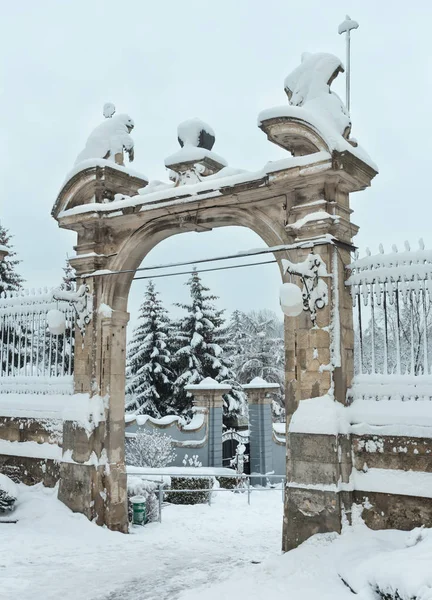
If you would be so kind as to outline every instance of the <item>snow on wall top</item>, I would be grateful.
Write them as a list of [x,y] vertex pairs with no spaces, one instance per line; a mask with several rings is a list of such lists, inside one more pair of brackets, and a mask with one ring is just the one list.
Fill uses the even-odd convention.
[[430,437],[432,425],[432,402],[411,400],[369,400],[357,399],[349,406],[344,406],[335,400],[331,394],[320,397],[302,400],[293,415],[289,425],[289,433],[307,433],[332,435],[354,433],[409,436],[414,437]]
[[[93,203],[74,207],[60,212],[59,218],[90,212],[114,212],[124,208],[143,204],[141,211],[146,211],[161,206],[162,201],[166,201],[165,206],[195,201],[198,194],[200,199],[207,197],[215,197],[221,195],[220,188],[258,181],[267,177],[271,177],[272,173],[293,168],[304,168],[305,173],[309,167],[321,166],[331,169],[331,155],[327,152],[318,152],[312,155],[296,157],[289,157],[269,162],[261,169],[254,172],[226,167],[217,173],[206,177],[203,181],[175,187],[172,183],[150,182],[149,186],[140,190],[138,195],[132,197],[124,196],[117,197],[114,201],[107,203]],[[109,165],[131,173],[130,169],[127,169],[101,159],[97,161],[87,161],[78,166],[68,175],[69,179],[83,168],[88,168],[96,163],[100,166]]]
[[74,167],[68,172],[62,184],[61,188],[63,188],[69,180],[82,171],[96,167],[109,167],[145,181],[148,181],[147,176],[126,166],[119,165],[113,161],[101,158],[90,158],[80,162],[76,162]]
[[93,159],[102,158],[114,162],[116,154],[123,153],[123,149],[128,153],[130,162],[134,160],[134,143],[130,133],[134,127],[134,122],[130,116],[126,114],[120,114],[108,117],[112,109],[105,105],[104,112],[107,118],[91,132],[88,138],[84,149],[78,156],[75,162],[76,165],[88,159]]

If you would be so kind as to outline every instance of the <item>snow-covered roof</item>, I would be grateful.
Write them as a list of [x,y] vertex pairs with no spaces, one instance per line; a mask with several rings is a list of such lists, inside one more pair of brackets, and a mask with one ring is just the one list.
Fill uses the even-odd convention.
[[280,385],[276,383],[270,383],[264,380],[263,378],[259,377],[254,377],[256,378],[252,379],[250,383],[241,386],[245,389],[265,389],[269,388],[273,389],[280,388]]
[[185,390],[191,391],[195,390],[199,391],[200,390],[224,390],[226,391],[231,390],[231,386],[227,384],[223,384],[219,383],[211,377],[204,378],[199,384],[190,384],[185,386]]

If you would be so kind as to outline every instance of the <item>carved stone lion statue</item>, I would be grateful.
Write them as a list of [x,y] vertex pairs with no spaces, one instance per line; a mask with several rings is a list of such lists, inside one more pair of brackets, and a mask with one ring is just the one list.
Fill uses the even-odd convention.
[[291,105],[302,107],[331,123],[344,138],[348,140],[351,130],[351,120],[344,104],[338,95],[330,89],[331,84],[340,72],[344,72],[343,64],[336,56],[326,53],[303,53],[301,64],[288,75],[285,80],[285,91]]
[[129,155],[129,161],[133,161],[134,157],[134,143],[130,133],[134,127],[134,122],[130,116],[126,114],[118,114],[108,118],[94,129],[88,138],[84,149],[78,156],[74,164],[90,159],[101,158],[115,162],[118,164],[124,164],[123,159],[123,150]]

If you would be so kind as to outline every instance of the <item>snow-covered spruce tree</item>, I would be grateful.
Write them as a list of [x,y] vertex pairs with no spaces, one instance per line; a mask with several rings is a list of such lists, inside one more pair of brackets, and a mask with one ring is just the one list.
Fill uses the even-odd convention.
[[186,284],[190,288],[191,304],[176,304],[187,312],[184,318],[178,321],[174,335],[174,369],[177,375],[174,385],[173,409],[176,414],[189,414],[192,407],[192,395],[184,389],[186,385],[198,383],[208,376],[220,383],[225,382],[233,386],[232,391],[224,396],[224,417],[225,421],[244,415],[246,411],[246,396],[239,384],[231,367],[232,363],[227,351],[228,343],[228,331],[224,327],[223,310],[218,310],[213,303],[218,297],[208,293],[210,289],[203,285],[195,268],[190,278]]
[[169,337],[170,323],[167,312],[163,306],[153,282],[149,281],[143,302],[140,309],[139,323],[134,332],[128,349],[127,366],[126,411],[138,414],[146,414],[158,418],[170,412],[170,401],[172,393],[172,384],[174,377],[171,367],[171,352],[169,346]]
[[143,430],[138,432],[134,438],[128,438],[125,448],[126,458],[126,464],[141,467],[162,468],[173,462],[176,456],[173,446],[173,439],[168,435],[152,431]]
[[242,314],[242,328],[244,335],[240,341],[237,352],[234,356],[237,377],[240,383],[249,383],[254,377],[259,377],[271,383],[277,383],[281,386],[279,392],[275,394],[276,402],[273,402],[273,417],[279,419],[284,417],[284,388],[285,378],[284,355],[284,339],[283,322],[270,310],[260,310]]
[[8,250],[9,254],[5,257],[4,261],[0,261],[0,292],[7,291],[18,291],[22,286],[23,280],[17,272],[17,267],[21,261],[16,258],[17,254],[13,249],[11,242],[12,237],[7,229],[0,225],[0,246],[5,246]]
[[75,275],[75,271],[71,265],[68,258],[66,258],[66,263],[64,267],[63,268],[64,276],[63,274],[62,287],[66,290],[70,290],[72,289],[74,285]]
[[[5,375],[9,375],[12,369],[20,369],[23,365],[23,350],[27,348],[26,342],[27,338],[26,332],[15,323],[12,316],[3,322],[0,332],[1,355],[3,359],[1,366],[1,373]],[[4,246],[8,249],[9,253],[2,262],[0,260],[0,293],[18,291],[22,286],[23,280],[16,270],[21,261],[17,258],[11,242],[12,237],[7,229],[0,225],[0,245]],[[21,354],[19,354],[19,348],[21,348]]]

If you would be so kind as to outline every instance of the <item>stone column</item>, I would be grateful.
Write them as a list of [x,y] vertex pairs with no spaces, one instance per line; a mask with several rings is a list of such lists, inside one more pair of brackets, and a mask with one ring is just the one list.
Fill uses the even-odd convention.
[[195,406],[208,411],[207,438],[207,446],[208,450],[207,459],[207,465],[202,466],[217,467],[222,467],[222,439],[223,417],[223,395],[232,389],[230,385],[220,384],[211,378],[206,378],[199,384],[186,386],[185,389],[193,393]]
[[[127,509],[126,474],[124,462],[124,410],[126,327],[129,316],[127,312],[115,311],[102,303],[104,287],[110,284],[101,277],[94,277],[87,280],[93,300],[93,313],[84,335],[76,328],[74,382],[76,395],[64,420],[63,441],[63,460],[60,471],[59,499],[76,512],[80,512],[113,530],[124,532],[128,531]],[[94,258],[87,253],[83,258],[77,258],[71,261],[78,275],[95,271]]]
[[[258,377],[247,384],[242,386],[246,391],[248,395],[248,399],[250,430],[250,448],[249,455],[251,476],[255,473],[260,474],[265,474],[273,471],[272,440],[272,412],[271,408],[272,400],[270,394],[275,392],[281,387],[277,384],[269,383]],[[253,485],[266,485],[266,477],[252,477],[251,481]]]
[[[291,209],[287,231],[301,219],[304,223],[297,233],[297,241],[322,240],[313,247],[313,253],[322,259],[327,274],[320,277],[327,285],[327,306],[317,310],[315,324],[312,323],[310,312],[305,311],[294,320],[296,397],[297,409],[288,425],[287,446],[287,491],[285,498],[283,549],[288,550],[297,546],[313,534],[331,531],[341,531],[343,509],[350,510],[350,503],[340,489],[340,482],[348,482],[351,468],[350,440],[339,427],[338,412],[346,402],[346,396],[353,374],[353,335],[352,306],[349,290],[345,285],[346,267],[350,261],[351,237],[358,229],[350,221],[348,194],[334,186],[325,186],[322,203],[323,218],[308,220],[307,216],[316,210],[316,205],[310,206],[310,198],[299,197]],[[311,252],[311,248],[298,248],[294,254],[296,263],[304,261]],[[295,277],[295,281],[302,287],[301,278]]]

